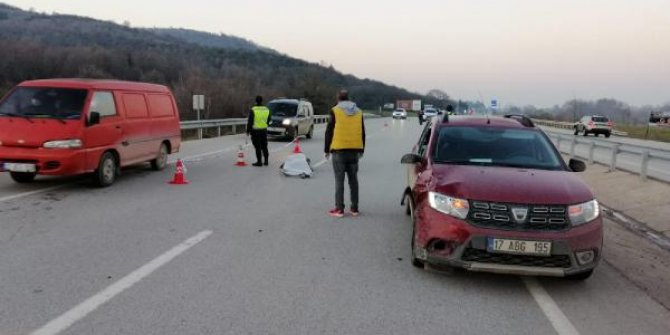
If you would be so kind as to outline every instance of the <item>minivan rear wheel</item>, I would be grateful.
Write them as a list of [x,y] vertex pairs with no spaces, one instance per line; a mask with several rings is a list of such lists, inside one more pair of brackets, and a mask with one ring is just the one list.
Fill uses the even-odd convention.
[[114,156],[111,152],[105,152],[100,159],[98,168],[94,174],[94,181],[96,185],[101,187],[105,187],[109,186],[113,184],[116,178],[118,170],[116,160]]
[[152,169],[156,171],[160,171],[164,169],[167,165],[168,155],[168,151],[167,147],[165,143],[162,143],[159,150],[158,155],[155,159],[151,161],[151,165]]
[[33,182],[36,176],[36,173],[26,172],[10,172],[10,175],[13,180],[18,183],[28,183]]

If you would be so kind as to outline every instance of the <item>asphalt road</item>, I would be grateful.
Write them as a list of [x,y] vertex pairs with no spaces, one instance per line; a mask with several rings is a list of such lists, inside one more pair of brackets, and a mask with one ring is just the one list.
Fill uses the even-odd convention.
[[180,155],[187,158],[189,186],[168,186],[172,171],[152,172],[147,169],[131,169],[111,188],[96,189],[78,179],[49,181],[33,187],[61,187],[47,192],[24,195],[30,189],[0,181],[0,217],[0,334],[141,334],[593,334],[666,334],[670,326],[670,313],[604,262],[589,281],[577,282],[555,279],[532,279],[457,271],[451,274],[417,270],[409,263],[411,223],[399,204],[404,175],[399,156],[409,151],[421,130],[415,121],[367,120],[368,146],[360,168],[362,216],[333,219],[325,214],[333,205],[333,179],[330,164],[322,161],[323,129],[319,128],[314,139],[303,142],[303,149],[317,166],[314,178],[305,180],[282,177],[277,168],[290,149],[286,142],[272,142],[271,168],[235,167],[235,147],[243,141],[241,136],[187,143]]
[[[547,127],[541,127],[550,136],[556,145],[556,135],[561,135],[562,139],[559,145],[559,149],[565,153],[569,153],[571,149],[571,139],[574,138],[580,141],[594,141],[599,145],[594,148],[594,161],[603,164],[610,165],[612,153],[612,145],[619,144],[622,152],[618,153],[616,164],[617,168],[623,170],[639,174],[642,166],[642,155],[626,152],[629,151],[640,152],[640,146],[647,148],[652,155],[648,163],[648,176],[664,181],[670,182],[670,144],[656,141],[648,141],[637,139],[623,137],[613,136],[608,139],[603,136],[597,137],[590,135],[587,138],[581,135],[575,136],[570,130]],[[584,143],[578,143],[575,147],[575,155],[583,159],[588,159],[590,146]]]

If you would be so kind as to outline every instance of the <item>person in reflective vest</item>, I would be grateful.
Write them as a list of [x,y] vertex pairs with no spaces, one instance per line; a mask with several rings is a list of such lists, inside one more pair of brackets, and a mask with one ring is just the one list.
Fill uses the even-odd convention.
[[265,165],[265,166],[269,165],[269,156],[267,134],[268,123],[271,118],[271,112],[267,107],[262,104],[263,100],[262,96],[257,96],[255,100],[256,101],[256,105],[252,107],[249,113],[247,127],[247,136],[251,136],[252,143],[255,149],[256,155],[256,162],[251,165],[259,167]]
[[359,160],[363,154],[365,146],[365,128],[363,118],[363,112],[350,100],[346,90],[341,90],[338,95],[338,104],[331,109],[329,121],[326,127],[324,152],[327,160],[331,155],[336,185],[335,203],[336,207],[328,212],[330,216],[337,217],[344,217],[344,184],[345,174],[349,184],[351,205],[350,210],[351,215],[359,216],[359,187],[357,174]]

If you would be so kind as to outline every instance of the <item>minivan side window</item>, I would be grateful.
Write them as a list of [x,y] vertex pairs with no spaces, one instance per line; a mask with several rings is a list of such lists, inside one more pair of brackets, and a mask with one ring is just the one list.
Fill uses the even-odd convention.
[[113,116],[117,115],[116,107],[113,95],[111,92],[99,91],[95,92],[91,102],[90,108],[90,112],[96,112],[100,114],[100,117]]

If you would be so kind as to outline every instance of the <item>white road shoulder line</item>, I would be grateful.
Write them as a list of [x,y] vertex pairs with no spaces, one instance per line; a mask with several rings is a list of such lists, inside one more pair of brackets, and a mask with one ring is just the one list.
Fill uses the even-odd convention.
[[522,279],[526,287],[542,310],[547,317],[554,328],[559,335],[579,335],[579,333],[574,326],[561,310],[552,298],[536,279],[531,277],[523,277]]
[[31,333],[33,335],[55,335],[65,330],[116,296],[137,283],[184,252],[201,242],[211,235],[212,231],[203,231],[188,239],[129,274],[109,286],[97,294],[89,298],[75,307],[49,322],[47,324]]
[[0,197],[0,202],[4,202],[33,195],[52,191],[73,185],[73,183],[68,183],[66,184],[49,187],[44,188],[36,190],[20,193],[8,196],[2,197]]

